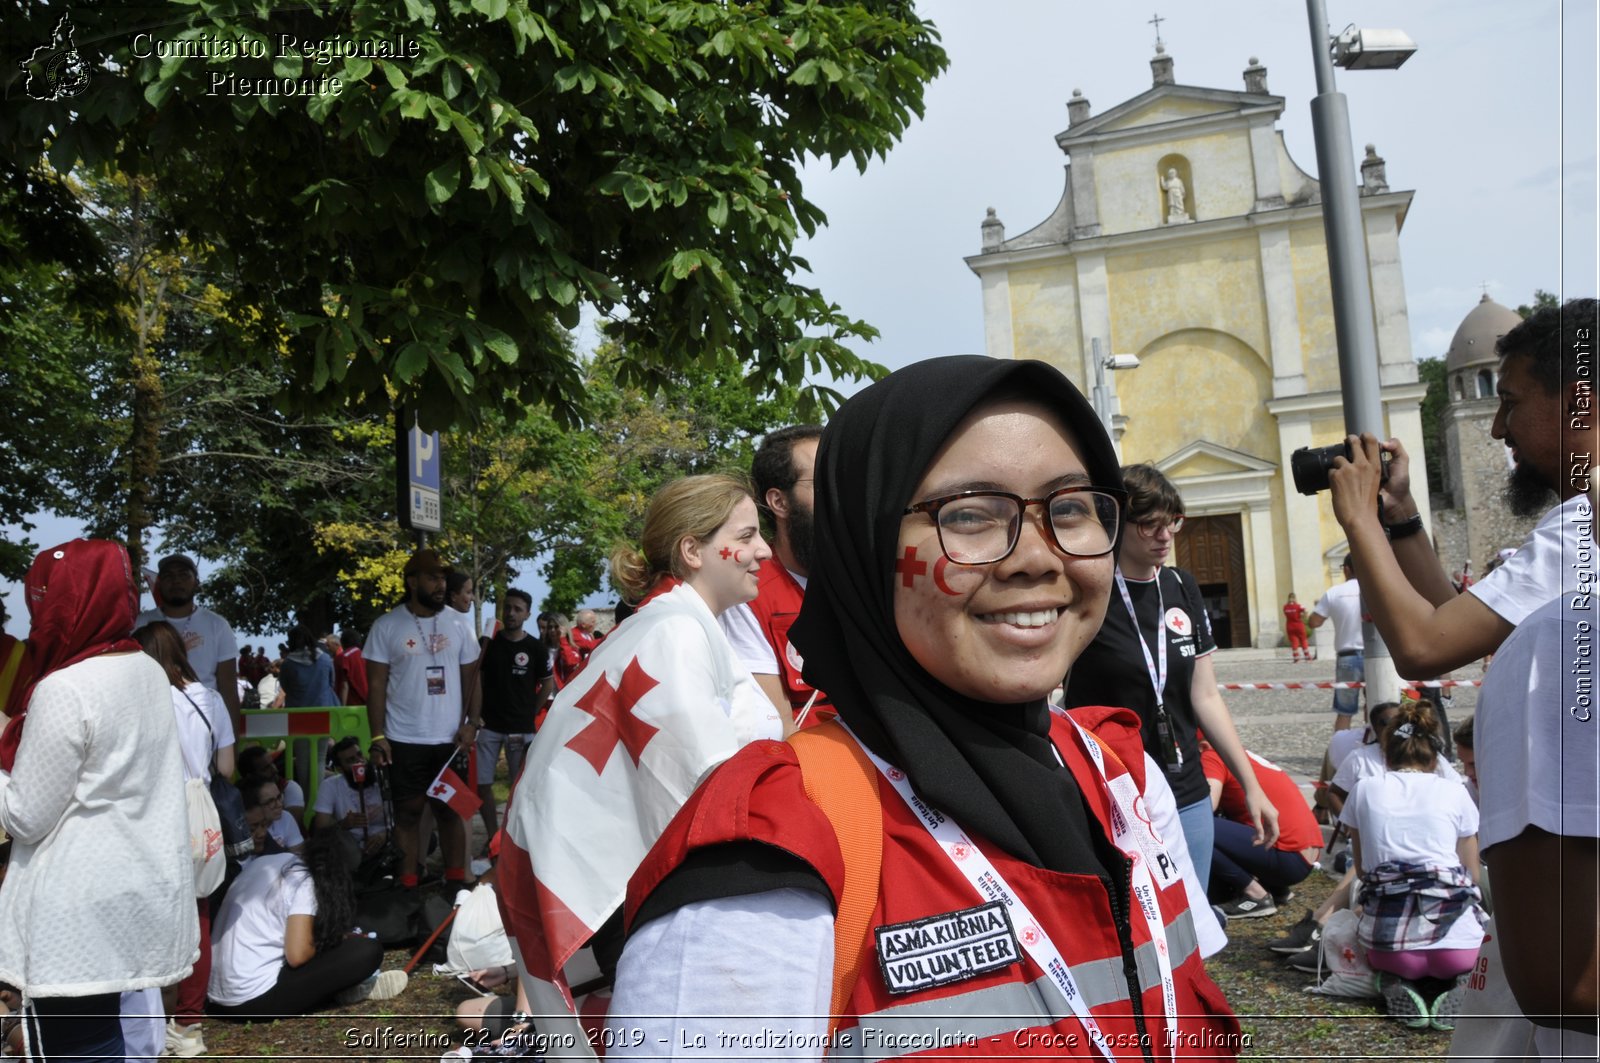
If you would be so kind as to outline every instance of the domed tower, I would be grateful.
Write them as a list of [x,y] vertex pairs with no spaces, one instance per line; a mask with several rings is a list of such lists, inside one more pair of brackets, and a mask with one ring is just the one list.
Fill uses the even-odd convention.
[[1537,518],[1515,518],[1506,507],[1504,490],[1510,465],[1507,449],[1490,435],[1498,404],[1497,392],[1499,360],[1495,350],[1498,339],[1522,321],[1521,315],[1484,295],[1458,326],[1446,355],[1446,405],[1442,413],[1444,498],[1435,499],[1435,526],[1441,559],[1451,573],[1470,560],[1474,576],[1479,576],[1499,548],[1519,545]]

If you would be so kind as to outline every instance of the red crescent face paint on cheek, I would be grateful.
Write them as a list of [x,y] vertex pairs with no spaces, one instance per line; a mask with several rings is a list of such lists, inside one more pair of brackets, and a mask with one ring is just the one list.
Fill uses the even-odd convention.
[[940,592],[950,596],[959,596],[960,592],[952,588],[945,580],[945,571],[950,563],[949,558],[941,554],[940,558],[936,561],[933,568],[932,577],[935,585]]
[[742,550],[735,550],[733,553],[733,561],[738,564],[743,564]]

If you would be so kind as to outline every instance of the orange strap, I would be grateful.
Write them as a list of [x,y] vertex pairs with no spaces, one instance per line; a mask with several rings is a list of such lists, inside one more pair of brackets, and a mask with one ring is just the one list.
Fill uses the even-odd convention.
[[839,725],[830,723],[800,731],[788,737],[801,767],[804,791],[827,817],[837,838],[844,864],[843,896],[839,898],[836,915],[833,979],[829,1027],[830,1034],[836,1030],[850,994],[869,958],[871,946],[869,931],[878,896],[882,861],[882,812],[874,770],[859,745]]

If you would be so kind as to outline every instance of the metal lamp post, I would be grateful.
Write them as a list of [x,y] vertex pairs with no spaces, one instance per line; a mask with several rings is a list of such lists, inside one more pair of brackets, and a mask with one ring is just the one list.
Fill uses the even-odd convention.
[[[1347,432],[1385,436],[1377,342],[1367,254],[1355,175],[1356,171],[1346,98],[1334,88],[1333,53],[1337,45],[1340,63],[1352,69],[1397,68],[1416,49],[1407,36],[1397,31],[1348,31],[1335,40],[1328,35],[1324,0],[1307,0],[1317,88],[1311,107],[1329,265],[1344,418]],[[1399,678],[1388,651],[1374,625],[1369,621],[1363,623],[1365,679],[1369,705],[1398,698]]]

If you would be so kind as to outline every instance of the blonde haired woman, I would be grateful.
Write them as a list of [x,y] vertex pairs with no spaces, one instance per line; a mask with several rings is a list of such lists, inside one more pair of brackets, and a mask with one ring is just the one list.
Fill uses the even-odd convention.
[[[668,483],[651,499],[639,545],[619,545],[611,555],[612,581],[639,608],[595,649],[586,666],[559,694],[531,746],[526,767],[507,811],[504,855],[501,863],[502,909],[522,967],[523,987],[535,1013],[565,1012],[563,967],[590,938],[602,974],[609,974],[620,946],[620,910],[628,879],[656,838],[705,775],[751,741],[782,738],[785,729],[776,709],[738,659],[715,621],[723,611],[756,597],[759,567],[772,553],[760,534],[756,505],[744,481],[727,475],[698,475]],[[559,1036],[541,1020],[541,1032]]]

